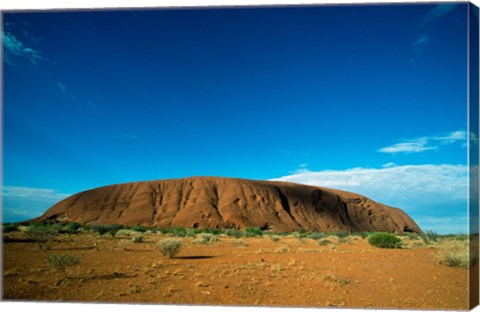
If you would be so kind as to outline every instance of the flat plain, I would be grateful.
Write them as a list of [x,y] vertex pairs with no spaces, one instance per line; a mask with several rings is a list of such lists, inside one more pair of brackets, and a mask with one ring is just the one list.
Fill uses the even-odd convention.
[[[461,240],[456,237],[443,238],[437,242],[426,243],[418,236],[400,236],[404,247],[392,249],[377,248],[369,244],[366,237],[351,235],[344,237],[324,235],[320,238],[298,235],[268,235],[238,238],[225,235],[198,234],[194,237],[174,238],[180,241],[181,249],[173,258],[164,257],[156,244],[171,234],[145,232],[134,242],[139,234],[132,231],[120,231],[115,235],[88,232],[57,235],[46,249],[27,237],[25,231],[4,232],[4,270],[3,274],[4,300],[82,302],[183,304],[238,306],[382,308],[423,309],[444,309],[463,310],[468,308],[468,268],[444,266],[440,261],[446,252],[467,246],[468,238]],[[66,275],[55,271],[47,263],[48,256],[53,254],[76,256],[81,262],[66,269]],[[478,263],[471,268],[478,274]]]

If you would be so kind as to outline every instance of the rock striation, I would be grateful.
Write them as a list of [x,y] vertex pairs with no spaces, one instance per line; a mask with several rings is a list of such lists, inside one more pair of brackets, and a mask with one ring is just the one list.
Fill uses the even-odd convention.
[[409,232],[422,232],[417,224],[402,210],[384,205],[358,194],[320,187],[283,182],[211,177],[193,177],[191,178],[161,180],[110,185],[77,193],[57,203],[50,208],[37,220],[56,219],[62,222],[73,221],[86,225],[101,224],[119,224],[128,226],[139,225],[149,227],[173,227],[178,226],[196,228],[234,228],[257,227],[275,232],[293,231],[301,229],[308,231],[330,232],[343,231],[351,232],[380,231],[400,233]]

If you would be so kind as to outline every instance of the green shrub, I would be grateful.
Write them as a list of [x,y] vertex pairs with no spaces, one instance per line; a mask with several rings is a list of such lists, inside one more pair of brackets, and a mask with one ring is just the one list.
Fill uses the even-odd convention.
[[107,233],[110,233],[112,236],[116,234],[119,230],[125,228],[121,225],[113,224],[109,225],[97,225],[91,226],[91,228],[92,230],[100,235],[103,235]]
[[169,231],[173,236],[178,237],[183,237],[187,236],[187,232],[185,228],[183,227],[174,227],[169,230]]
[[214,229],[206,228],[201,231],[203,233],[217,235],[223,234],[222,233],[221,229]]
[[157,246],[161,253],[165,256],[169,258],[173,257],[179,252],[181,248],[181,244],[180,240],[176,239],[169,238],[165,239],[164,239],[157,242]]
[[189,237],[196,237],[196,235],[200,232],[196,229],[190,228],[187,228],[186,231],[186,236]]
[[62,230],[67,233],[71,233],[72,234],[76,232],[81,226],[81,224],[76,222],[70,222],[65,225],[64,225]]
[[373,233],[368,236],[368,241],[370,245],[381,248],[399,248],[402,246],[402,242],[400,238],[393,234],[381,232],[376,232],[378,233]]
[[351,235],[351,233],[344,231],[339,231],[332,233],[333,235],[338,237],[339,238],[345,238],[350,235]]
[[139,232],[141,233],[146,232],[147,229],[144,227],[136,225],[136,226],[131,227],[131,230],[135,232]]
[[72,256],[65,254],[52,254],[48,256],[47,261],[48,266],[57,272],[60,273],[64,274],[65,278],[69,278],[68,277],[66,269],[69,267],[77,265],[81,262],[80,258],[76,256]]
[[245,230],[245,236],[250,237],[258,236],[262,236],[263,234],[262,230],[258,227],[246,227]]
[[169,231],[169,229],[162,227],[157,227],[153,229],[152,230],[152,231],[155,230],[155,232],[160,232],[162,234],[167,234]]
[[241,231],[237,229],[233,229],[233,228],[231,229],[226,229],[224,232],[225,235],[237,238],[243,237],[244,235],[245,234]]
[[317,232],[313,232],[315,233],[311,233],[307,235],[307,239],[308,238],[316,240],[324,238],[326,235],[323,233]]
[[43,229],[47,227],[47,225],[43,222],[35,222],[28,227],[33,228],[43,228]]
[[19,230],[18,229],[19,225],[18,223],[7,223],[3,224],[3,232],[6,233]]

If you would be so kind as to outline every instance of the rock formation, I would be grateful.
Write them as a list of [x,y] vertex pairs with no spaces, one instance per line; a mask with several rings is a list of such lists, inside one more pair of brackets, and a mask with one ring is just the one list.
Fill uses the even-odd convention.
[[86,225],[101,224],[141,225],[147,227],[172,227],[177,226],[197,228],[232,228],[259,227],[263,229],[278,232],[299,230],[327,232],[345,231],[349,232],[380,231],[401,233],[408,232],[422,232],[417,224],[402,210],[383,205],[361,195],[342,191],[293,183],[226,178],[206,177],[193,177],[191,178],[162,180],[111,185],[81,192],[64,199],[51,207],[37,220],[56,219],[62,222],[73,221]]

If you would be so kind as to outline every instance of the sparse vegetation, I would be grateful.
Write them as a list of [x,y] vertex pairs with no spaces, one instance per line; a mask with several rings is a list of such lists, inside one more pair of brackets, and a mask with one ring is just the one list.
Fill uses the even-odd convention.
[[41,227],[42,226],[33,226],[35,227],[29,226],[25,233],[28,238],[37,244],[39,250],[46,252],[51,249],[51,245],[54,239],[59,233],[50,229],[45,226]]
[[323,281],[327,284],[336,284],[340,286],[344,286],[352,283],[352,281],[350,279],[337,276],[338,275],[331,274],[327,274],[326,276],[325,274]]
[[113,236],[120,230],[124,228],[123,226],[115,224],[111,224],[113,225],[95,225],[91,227],[92,230],[102,236],[103,235],[108,233],[112,235]]
[[393,234],[380,232],[376,232],[368,236],[368,241],[370,245],[381,248],[399,248],[402,246],[402,242],[400,238]]
[[143,242],[144,236],[144,234],[142,233],[138,233],[132,238],[132,242],[135,243],[139,243]]
[[307,236],[305,237],[316,240],[321,239],[327,236],[323,233],[318,232],[314,232],[314,233],[307,234]]
[[333,242],[327,239],[321,239],[323,240],[319,240],[318,243],[321,246],[327,246],[325,245],[333,244]]
[[239,238],[244,236],[244,233],[241,231],[237,229],[233,229],[233,228],[231,229],[226,229],[224,232],[225,235],[233,237]]
[[169,233],[176,237],[185,237],[187,236],[187,232],[185,228],[183,227],[173,227],[167,232]]
[[435,259],[436,259],[439,264],[445,265],[451,267],[468,268],[470,264],[470,260],[468,250],[466,251],[461,252],[449,250],[450,251],[445,251],[437,255]]
[[157,242],[157,246],[161,253],[165,256],[169,258],[173,258],[180,250],[181,248],[181,244],[180,240],[171,238],[167,238]]
[[276,235],[272,236],[270,236],[271,241],[274,242],[278,242],[280,239],[280,237]]
[[434,243],[439,241],[439,236],[436,232],[431,230],[427,230],[426,232],[420,235],[420,236],[425,243],[428,244]]
[[334,232],[333,235],[341,239],[344,238],[345,238],[350,235],[351,235],[351,233],[343,231],[336,231],[338,232]]
[[245,230],[245,236],[250,237],[258,237],[263,235],[263,234],[262,230],[258,227],[246,227]]
[[147,229],[145,227],[136,225],[136,226],[131,227],[131,230],[135,232],[138,232],[143,233],[147,231]]
[[77,231],[81,226],[81,224],[76,222],[70,222],[65,225],[64,225],[62,230],[67,233],[73,234],[77,232]]
[[3,231],[4,233],[8,233],[13,231],[17,231],[19,226],[19,224],[17,223],[7,223],[3,224]]
[[48,266],[55,271],[63,274],[65,278],[69,278],[68,274],[67,273],[67,268],[71,267],[72,266],[78,265],[81,261],[79,257],[66,254],[52,254],[48,256],[47,261]]
[[210,233],[202,233],[195,241],[196,243],[203,244],[210,244],[219,240],[218,236],[215,235]]

